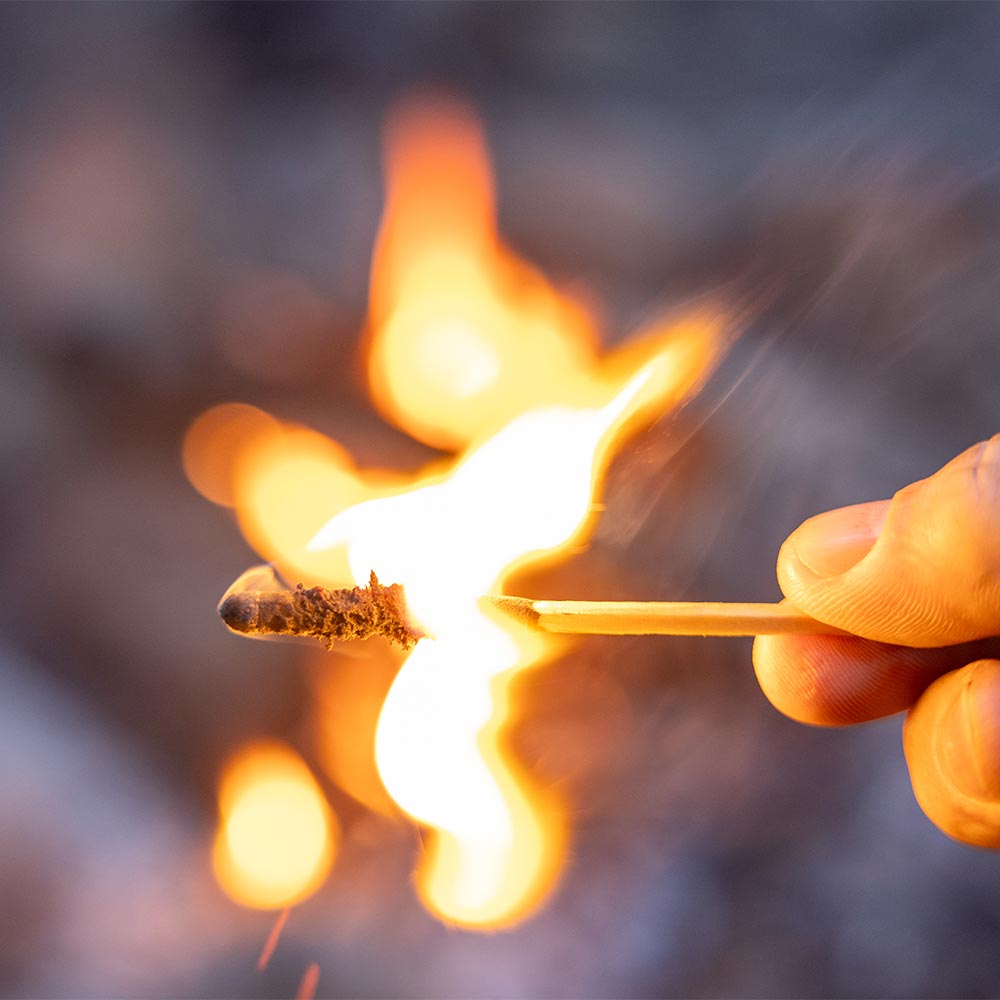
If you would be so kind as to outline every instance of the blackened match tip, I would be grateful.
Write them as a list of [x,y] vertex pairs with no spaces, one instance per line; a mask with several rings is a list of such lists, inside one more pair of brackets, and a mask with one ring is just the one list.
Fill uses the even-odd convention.
[[219,606],[218,611],[223,621],[231,630],[241,633],[247,633],[256,621],[256,608],[254,602],[241,593],[236,593],[226,596]]

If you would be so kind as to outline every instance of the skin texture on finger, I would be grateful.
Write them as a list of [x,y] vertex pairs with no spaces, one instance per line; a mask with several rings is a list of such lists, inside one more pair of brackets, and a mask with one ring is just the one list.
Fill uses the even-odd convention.
[[933,476],[900,490],[891,500],[845,508],[812,518],[790,535],[778,554],[778,579],[784,593],[798,609],[826,623],[872,640],[901,645],[925,647],[943,646],[1000,634],[1000,439],[1000,434],[965,451]]
[[960,841],[984,847],[1000,848],[1000,659],[978,661],[940,678],[926,690],[908,716],[903,732],[903,744],[915,796],[924,812],[943,832]]
[[910,708],[933,680],[974,660],[992,656],[1000,657],[1000,638],[939,648],[923,649],[886,644],[855,637],[790,635],[757,637],[753,649],[753,665],[763,693],[777,709],[796,721],[819,726],[845,726],[881,718]]

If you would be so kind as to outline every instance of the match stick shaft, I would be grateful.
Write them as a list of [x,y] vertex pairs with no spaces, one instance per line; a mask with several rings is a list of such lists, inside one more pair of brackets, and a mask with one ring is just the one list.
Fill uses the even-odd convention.
[[548,632],[572,634],[741,636],[787,634],[849,634],[810,618],[790,605],[758,603],[670,602],[606,602],[534,600],[512,597],[494,597],[489,599],[491,604]]

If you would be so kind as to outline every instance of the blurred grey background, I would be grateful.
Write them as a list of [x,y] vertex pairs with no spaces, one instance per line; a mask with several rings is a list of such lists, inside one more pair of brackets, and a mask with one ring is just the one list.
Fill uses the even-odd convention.
[[[514,931],[481,936],[442,926],[423,911],[408,884],[418,841],[412,828],[374,813],[327,783],[344,835],[330,881],[292,916],[266,973],[253,968],[274,916],[238,909],[215,888],[209,861],[218,768],[241,741],[266,734],[293,742],[309,760],[310,670],[338,670],[339,656],[231,638],[214,617],[219,594],[254,559],[229,514],[200,497],[184,479],[179,450],[185,428],[208,404],[237,399],[322,429],[364,461],[415,469],[429,452],[380,422],[365,399],[356,355],[380,204],[380,130],[387,108],[417,85],[450,88],[480,109],[494,157],[503,237],[556,281],[585,289],[602,303],[610,343],[660,308],[720,294],[740,310],[741,337],[711,385],[690,407],[631,442],[613,467],[598,532],[588,552],[531,586],[580,596],[774,600],[774,556],[783,537],[806,516],[831,506],[886,496],[999,428],[1000,7],[992,4],[5,4],[0,7],[0,401],[0,994],[22,996],[276,996],[292,994],[308,962],[320,963],[319,995],[360,997],[993,996],[1000,994],[1000,857],[948,842],[912,802],[895,718],[842,733],[803,728],[776,715],[754,686],[748,640],[595,639],[522,681],[518,746],[526,764],[572,803],[571,861],[548,907]],[[261,287],[268,316],[231,352],[233,305]],[[267,301],[268,277],[303,290],[299,310]]]

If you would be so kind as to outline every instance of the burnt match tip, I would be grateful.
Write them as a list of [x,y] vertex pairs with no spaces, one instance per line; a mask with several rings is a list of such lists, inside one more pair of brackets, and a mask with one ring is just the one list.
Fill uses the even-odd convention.
[[333,642],[383,636],[408,648],[427,634],[411,621],[406,605],[402,585],[382,586],[373,573],[369,586],[338,589],[315,586],[307,589],[301,583],[293,590],[249,590],[234,592],[223,599],[218,609],[221,618],[232,631],[250,637],[296,636],[319,638],[331,646]]
[[242,633],[248,632],[255,623],[257,615],[256,603],[245,594],[241,593],[235,593],[226,597],[219,606],[218,611],[223,621],[231,630]]
[[496,608],[512,618],[530,626],[537,627],[540,616],[534,606],[534,600],[526,598],[505,595],[491,596],[481,598],[481,604],[488,608]]

